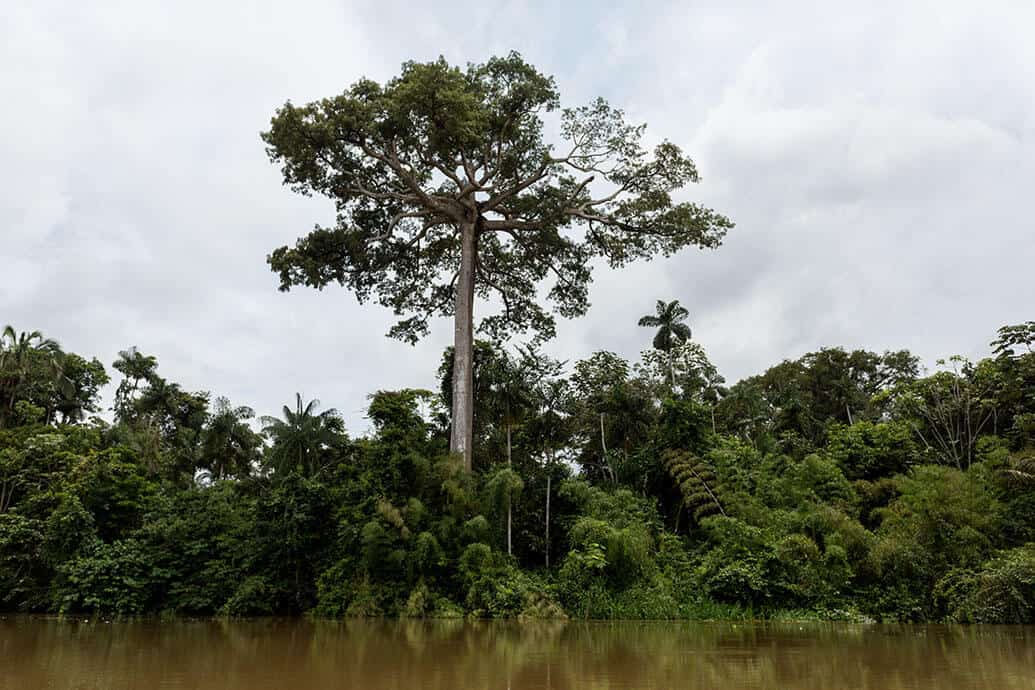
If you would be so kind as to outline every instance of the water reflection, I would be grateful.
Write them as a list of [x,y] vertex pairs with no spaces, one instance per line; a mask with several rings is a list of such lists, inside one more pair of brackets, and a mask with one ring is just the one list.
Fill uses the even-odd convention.
[[526,624],[450,621],[322,621],[284,620],[105,623],[9,617],[0,621],[0,689],[54,688],[220,688],[237,689],[282,688],[461,689],[470,688],[684,688],[820,690],[850,688],[882,690],[992,688],[1007,690],[1035,688],[1035,629],[1023,627],[869,626],[779,624],[563,623]]

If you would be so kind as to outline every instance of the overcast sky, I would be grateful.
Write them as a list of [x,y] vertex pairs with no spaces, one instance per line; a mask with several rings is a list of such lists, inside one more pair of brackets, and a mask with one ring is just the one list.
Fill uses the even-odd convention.
[[109,363],[128,345],[157,356],[163,376],[270,414],[298,391],[341,409],[353,431],[365,430],[365,396],[377,389],[429,385],[452,328],[445,320],[416,348],[382,337],[392,323],[391,313],[337,288],[279,293],[266,254],[334,216],[329,202],[298,197],[283,186],[259,139],[277,105],[336,95],[361,76],[389,79],[404,60],[479,61],[514,49],[556,79],[566,106],[603,96],[694,156],[704,179],[685,196],[722,210],[738,224],[722,248],[595,274],[590,311],[582,320],[561,322],[550,352],[572,360],[603,348],[634,357],[651,339],[635,322],[659,299],[680,299],[690,310],[693,333],[730,381],[825,345],[912,350],[928,361],[955,353],[982,356],[999,325],[1035,318],[1035,222],[1030,207],[1035,188],[1035,2],[912,2],[440,3],[312,1],[271,2],[6,0],[0,26],[0,322],[54,336],[68,349]]

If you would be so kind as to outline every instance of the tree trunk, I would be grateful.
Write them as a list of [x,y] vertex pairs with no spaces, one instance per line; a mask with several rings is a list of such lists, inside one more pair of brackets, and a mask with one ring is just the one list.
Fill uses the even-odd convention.
[[[508,490],[507,501],[507,543],[508,555],[512,555],[512,497]],[[511,425],[508,423],[506,427],[507,445],[507,459],[508,469],[512,469],[512,454],[511,431]]]
[[604,422],[605,412],[600,412],[600,437],[602,448],[602,462],[610,477],[613,483],[616,483],[616,476],[609,460],[605,437],[605,429]]
[[552,476],[551,474],[552,466],[547,469],[546,502],[545,529],[545,564],[548,570],[550,566],[550,512],[551,484]]
[[470,223],[461,226],[461,261],[456,286],[454,326],[454,362],[452,388],[452,421],[449,452],[462,455],[465,470],[472,471],[473,416],[473,311],[475,276],[475,263],[477,247],[476,224]]

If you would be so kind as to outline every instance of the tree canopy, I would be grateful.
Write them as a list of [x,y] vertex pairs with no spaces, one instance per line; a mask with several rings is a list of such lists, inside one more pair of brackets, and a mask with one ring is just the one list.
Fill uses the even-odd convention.
[[278,111],[264,137],[271,159],[281,164],[285,182],[303,194],[319,193],[335,200],[339,213],[334,226],[319,227],[292,247],[280,247],[269,260],[285,290],[296,284],[322,287],[334,281],[350,287],[361,300],[373,296],[403,317],[391,334],[411,341],[426,333],[430,315],[452,315],[455,282],[459,267],[459,226],[479,222],[477,289],[482,296],[497,291],[505,311],[482,322],[489,335],[507,336],[530,327],[550,336],[555,321],[536,299],[535,284],[552,276],[556,283],[546,296],[566,317],[586,311],[591,258],[603,255],[612,266],[671,253],[688,246],[716,247],[732,223],[725,217],[693,203],[673,201],[672,193],[699,178],[695,164],[674,144],[664,141],[649,150],[643,144],[645,126],[628,124],[623,113],[600,99],[587,106],[563,109],[560,115],[563,150],[559,152],[545,138],[543,116],[561,107],[555,83],[514,53],[462,69],[441,60],[429,63],[405,62],[400,75],[382,85],[363,78],[341,95],[301,106],[288,103]]

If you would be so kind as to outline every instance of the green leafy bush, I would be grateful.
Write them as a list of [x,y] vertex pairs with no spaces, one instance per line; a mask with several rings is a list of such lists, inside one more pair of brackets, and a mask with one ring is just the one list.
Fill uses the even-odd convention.
[[945,599],[948,616],[953,620],[960,622],[1010,624],[1035,624],[1035,544],[1028,544],[1018,548],[1002,552],[976,570],[953,571],[938,584],[937,593]]
[[60,566],[64,579],[57,593],[62,612],[92,612],[130,616],[143,614],[153,609],[153,596],[156,580],[162,574],[156,573],[140,542],[135,539],[124,539],[109,544],[97,543],[90,553],[76,558]]

